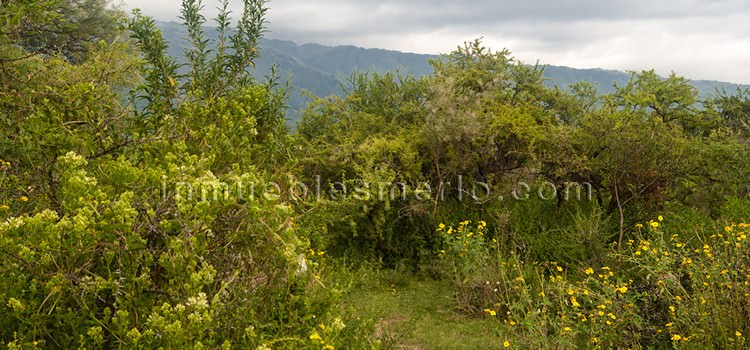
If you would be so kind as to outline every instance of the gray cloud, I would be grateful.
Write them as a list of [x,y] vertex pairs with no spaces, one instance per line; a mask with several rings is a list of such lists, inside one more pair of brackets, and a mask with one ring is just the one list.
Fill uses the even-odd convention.
[[[269,37],[293,40],[299,43],[314,42],[331,45],[347,44],[428,53],[448,52],[463,41],[483,36],[486,44],[496,49],[508,48],[521,60],[584,67],[597,67],[621,69],[640,69],[655,68],[660,74],[668,74],[671,70],[694,79],[713,79],[744,83],[750,83],[750,68],[744,64],[750,60],[750,2],[742,0],[652,0],[646,1],[618,0],[499,1],[481,0],[469,2],[454,0],[371,1],[361,0],[321,0],[313,2],[286,0],[276,0],[268,3]],[[125,0],[128,6],[138,7],[160,19],[176,19],[181,1]],[[215,13],[216,0],[205,1],[208,15]],[[231,2],[237,12],[241,1],[235,0]]]

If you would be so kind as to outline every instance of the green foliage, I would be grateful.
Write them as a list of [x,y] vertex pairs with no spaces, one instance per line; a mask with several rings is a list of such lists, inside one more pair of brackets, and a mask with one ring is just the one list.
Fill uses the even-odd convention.
[[500,246],[531,261],[543,261],[574,262],[578,263],[593,262],[601,258],[605,253],[608,243],[613,240],[613,225],[609,221],[602,209],[594,202],[588,201],[574,201],[566,202],[561,206],[554,202],[535,199],[531,199],[510,204],[509,211],[513,214],[509,220],[506,234],[497,237]]
[[713,102],[715,104],[722,121],[722,125],[726,126],[741,133],[746,137],[750,131],[750,124],[748,124],[750,117],[750,96],[747,90],[738,89],[735,94],[729,94],[725,91],[719,92]]
[[[250,193],[254,186],[278,180],[289,162],[290,139],[283,125],[284,93],[274,81],[256,83],[249,75],[265,13],[261,2],[249,2],[237,28],[230,28],[227,13],[222,14],[228,41],[211,60],[193,60],[193,78],[183,81],[174,59],[166,55],[166,45],[150,19],[136,13],[131,21],[131,33],[142,54],[140,63],[131,54],[128,42],[97,43],[83,61],[75,65],[56,57],[33,56],[8,63],[2,77],[2,150],[0,226],[0,300],[0,339],[10,348],[68,348],[251,347],[297,348],[309,345],[309,333],[323,324],[333,326],[325,333],[327,344],[336,344],[345,332],[336,307],[340,292],[322,282],[323,256],[305,257],[310,242],[298,233],[293,220],[296,208],[283,197]],[[203,23],[186,10],[185,23],[197,32]],[[24,49],[10,44],[1,51],[9,57],[23,56]],[[128,107],[121,93],[128,90],[135,104]],[[141,86],[129,86],[139,72],[143,78]],[[186,1],[185,9],[199,5]]]
[[122,103],[118,91],[137,75],[131,67],[135,60],[127,55],[128,48],[126,44],[116,42],[111,44],[100,43],[94,46],[87,61],[75,66],[59,58],[49,58],[31,57],[8,64],[0,77],[2,88],[0,95],[2,121],[0,125],[0,151],[4,160],[10,162],[6,196],[14,199],[24,195],[40,208],[60,209],[57,195],[57,179],[53,169],[57,158],[70,151],[74,151],[90,159],[95,159],[116,152],[135,142],[126,131],[133,121],[127,106]]
[[[652,71],[637,72],[611,95],[599,96],[592,84],[578,83],[569,92],[544,86],[542,67],[521,64],[507,50],[491,51],[475,40],[431,62],[435,73],[419,80],[394,74],[351,74],[344,97],[317,99],[307,108],[294,136],[284,126],[287,93],[274,74],[260,82],[252,74],[265,26],[265,1],[245,0],[240,18],[231,19],[228,2],[220,2],[215,38],[209,34],[201,0],[183,0],[181,17],[188,36],[184,64],[167,54],[169,47],[153,20],[136,11],[128,23],[131,41],[116,40],[117,14],[102,1],[12,2],[0,9],[0,270],[0,338],[8,348],[377,348],[399,342],[382,334],[385,326],[356,313],[347,294],[370,266],[396,268],[395,272],[372,271],[392,288],[409,288],[411,271],[427,272],[443,288],[455,288],[455,302],[464,317],[484,317],[505,347],[744,347],[747,332],[747,223],[723,226],[721,220],[747,222],[748,177],[747,100],[745,93],[701,101],[685,79],[672,75],[663,80]],[[665,222],[644,219],[663,213],[674,214]],[[480,200],[472,191],[478,186],[488,193]]]
[[507,342],[517,347],[546,348],[564,347],[591,348],[629,347],[634,348],[744,348],[748,325],[745,296],[748,292],[746,258],[747,223],[723,227],[722,232],[687,237],[666,228],[660,218],[638,226],[635,239],[627,241],[623,250],[611,250],[600,265],[579,264],[566,266],[557,263],[529,264],[512,257],[498,257],[473,279],[465,280],[457,285],[457,297],[462,309],[474,313],[482,310],[486,317],[498,319],[497,327]]
[[152,20],[136,11],[130,22],[131,35],[143,55],[144,83],[132,92],[136,104],[143,106],[136,111],[145,133],[184,140],[190,153],[197,154],[207,149],[206,156],[213,159],[212,171],[225,173],[234,163],[241,166],[256,165],[277,165],[287,160],[289,153],[284,117],[286,91],[279,89],[274,75],[264,84],[255,83],[250,72],[258,53],[257,44],[265,29],[265,9],[263,1],[245,1],[244,11],[236,26],[232,26],[225,1],[217,18],[219,32],[215,42],[205,38],[204,32],[205,18],[200,13],[202,6],[200,1],[184,1],[182,11],[182,18],[188,31],[191,46],[185,52],[189,74],[184,74],[176,59],[167,55],[167,44]]
[[440,242],[438,246],[440,249],[437,254],[447,265],[447,269],[453,270],[450,275],[460,279],[471,275],[487,263],[489,259],[489,246],[485,236],[486,226],[486,222],[481,221],[475,225],[471,225],[471,220],[466,220],[459,223],[457,227],[450,226],[446,227],[443,223],[439,224],[437,230]]
[[[721,97],[699,103],[696,90],[675,74],[663,80],[651,70],[633,74],[629,82],[610,95],[599,97],[594,87],[581,82],[569,92],[543,87],[540,67],[520,65],[506,51],[492,52],[476,40],[433,62],[435,73],[414,83],[376,75],[356,77],[346,98],[319,99],[307,110],[296,134],[305,148],[300,163],[304,177],[335,181],[351,186],[358,183],[418,183],[426,181],[435,186],[429,196],[415,196],[414,185],[405,198],[363,199],[360,193],[324,202],[308,222],[315,227],[330,222],[318,239],[336,255],[387,262],[387,266],[409,266],[402,262],[417,259],[417,269],[456,281],[459,308],[475,315],[483,310],[490,317],[510,315],[500,333],[522,335],[510,343],[533,348],[557,347],[682,346],[695,338],[697,346],[730,346],[716,338],[687,335],[683,330],[665,329],[649,283],[657,264],[664,274],[678,272],[677,263],[661,265],[672,257],[672,248],[656,248],[659,253],[667,249],[670,255],[659,262],[637,260],[633,265],[622,265],[642,253],[627,250],[642,233],[633,224],[670,208],[681,215],[679,229],[697,233],[713,226],[716,217],[744,218],[747,174],[742,160],[748,148],[742,129],[742,98]],[[486,181],[493,195],[484,203],[467,202],[468,193],[446,184],[460,176],[467,181]],[[532,187],[555,187],[557,198],[508,199],[508,189],[518,185],[520,179],[527,179]],[[454,234],[458,228],[472,232],[464,221],[456,227],[447,227],[439,222],[457,222],[466,218],[489,221],[486,239]],[[563,197],[570,187],[590,189],[590,196],[576,201]],[[685,242],[675,250],[690,255]],[[732,255],[720,260],[728,262],[743,258]],[[560,273],[569,269],[581,269],[568,276]],[[607,264],[623,269],[614,274]],[[588,266],[604,266],[595,272]],[[436,233],[424,227],[439,227]]]
[[[46,0],[44,1],[9,1],[0,8],[0,45],[11,45],[23,48],[24,54],[18,53],[11,59],[22,59],[33,55],[58,56],[72,63],[80,63],[86,60],[91,50],[91,45],[100,42],[110,43],[116,40],[121,33],[123,14],[107,0]],[[2,62],[9,58],[1,57]]]

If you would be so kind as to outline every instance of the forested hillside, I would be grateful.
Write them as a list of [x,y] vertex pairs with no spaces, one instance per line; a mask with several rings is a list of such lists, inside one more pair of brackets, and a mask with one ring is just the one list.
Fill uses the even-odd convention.
[[[439,57],[435,55],[417,54],[378,49],[367,49],[351,46],[330,47],[312,43],[299,45],[291,41],[263,38],[259,45],[262,55],[257,59],[254,76],[261,78],[268,74],[274,65],[278,65],[280,78],[290,81],[291,89],[288,104],[290,108],[287,114],[290,126],[294,126],[299,119],[301,112],[311,99],[301,92],[306,91],[318,97],[344,94],[351,74],[357,72],[385,73],[397,71],[404,75],[420,78],[433,73],[429,60]],[[615,90],[615,86],[624,86],[631,77],[630,73],[614,70],[607,70],[598,68],[580,69],[546,64],[544,68],[544,85],[551,88],[557,86],[565,90],[574,83],[582,81],[589,82],[596,86],[600,94],[612,94]],[[189,45],[186,29],[176,22],[156,22],[157,26],[162,30],[166,41],[171,44],[168,53],[177,58]],[[690,80],[689,84],[697,88],[700,98],[705,98],[721,91],[731,94],[736,93],[737,89],[748,87],[724,82],[701,80]],[[208,32],[214,33],[209,27]]]
[[[429,60],[429,72],[412,76],[389,71],[352,73],[342,95],[311,97],[294,132],[284,123],[291,96],[282,76],[262,68],[263,50],[267,2],[245,0],[243,13],[229,13],[227,2],[214,20],[203,17],[199,0],[182,0],[184,42],[168,41],[155,21],[139,10],[125,15],[104,0],[5,2],[0,7],[0,343],[9,349],[130,348],[261,349],[687,348],[747,349],[750,326],[750,99],[747,89],[703,96],[689,80],[674,74],[664,78],[651,71],[635,72],[611,91],[601,91],[589,82],[573,82],[566,90],[547,85],[542,68],[516,60],[510,52],[488,50],[480,40],[457,44],[457,50]],[[374,52],[267,41],[276,45],[349,61],[371,62],[337,52]],[[299,61],[291,53],[278,63]]]

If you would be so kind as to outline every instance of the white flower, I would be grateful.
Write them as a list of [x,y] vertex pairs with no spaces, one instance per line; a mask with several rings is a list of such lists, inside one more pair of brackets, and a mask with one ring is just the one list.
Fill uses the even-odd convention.
[[197,297],[189,297],[187,301],[187,305],[190,306],[200,309],[203,309],[208,308],[208,303],[207,298],[205,293],[201,292],[200,292]]

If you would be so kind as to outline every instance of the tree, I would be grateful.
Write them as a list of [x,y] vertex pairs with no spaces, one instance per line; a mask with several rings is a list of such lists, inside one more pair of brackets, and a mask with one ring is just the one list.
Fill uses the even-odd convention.
[[[284,118],[286,91],[280,87],[274,71],[265,83],[257,84],[251,74],[258,53],[258,43],[265,30],[265,2],[261,0],[245,0],[243,13],[236,26],[232,26],[227,0],[222,2],[216,20],[218,26],[215,40],[207,39],[204,33],[205,18],[201,13],[203,6],[200,1],[189,0],[182,3],[182,17],[191,45],[184,53],[186,64],[182,67],[175,58],[167,55],[167,44],[151,19],[136,11],[130,22],[131,35],[142,52],[144,77],[143,84],[133,91],[134,104],[141,106],[136,112],[144,130],[153,133],[177,137],[185,142],[190,152],[200,153],[208,147],[214,156],[214,170],[218,172],[227,171],[233,164],[248,165],[250,161],[256,162],[259,158],[271,163],[289,159],[288,140]],[[187,73],[181,73],[184,67]]]
[[[16,40],[3,45],[3,68],[0,92],[0,241],[0,337],[9,348],[154,348],[163,347],[254,348],[285,341],[309,340],[309,332],[326,318],[333,295],[314,278],[318,263],[301,255],[310,248],[306,238],[298,236],[293,220],[294,208],[284,198],[251,193],[255,185],[279,180],[288,164],[289,152],[283,121],[284,94],[275,81],[255,82],[249,74],[264,21],[263,1],[246,0],[244,14],[235,28],[224,11],[226,44],[204,61],[193,56],[188,79],[178,74],[176,60],[165,55],[166,44],[149,18],[136,13],[130,24],[135,45],[142,49],[140,59],[127,41],[95,42],[81,62],[72,63],[61,56],[26,52]],[[200,3],[184,1],[185,21],[196,31],[200,25],[187,9],[200,7]],[[39,18],[50,9],[22,2],[15,9],[40,9]]]
[[725,91],[721,91],[713,98],[712,102],[721,118],[721,125],[732,129],[740,133],[746,138],[750,135],[750,91],[747,89],[739,89],[732,94]]
[[122,12],[111,4],[109,0],[46,0],[37,2],[21,1],[10,1],[0,7],[0,24],[3,28],[2,34],[7,42],[11,42],[20,47],[29,55],[42,55],[49,56],[60,55],[70,63],[81,63],[85,61],[92,44],[102,41],[109,43],[113,41],[122,33],[121,22],[124,16]]
[[[24,196],[35,199],[32,203],[59,209],[55,192],[56,182],[53,169],[56,159],[72,149],[89,158],[95,158],[117,151],[131,142],[128,129],[132,120],[129,111],[119,92],[136,79],[135,58],[129,54],[130,46],[122,41],[78,42],[87,49],[85,60],[74,64],[63,56],[53,55],[41,55],[36,52],[23,50],[23,37],[15,37],[15,41],[10,41],[0,46],[0,65],[0,157],[12,164],[14,182],[7,196]],[[40,14],[23,13],[16,16],[26,21],[39,15],[43,21],[48,18]],[[17,9],[23,10],[50,11],[45,7],[36,7],[28,5]],[[3,36],[8,41],[15,36]]]

